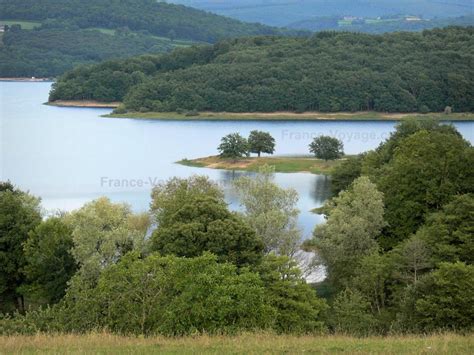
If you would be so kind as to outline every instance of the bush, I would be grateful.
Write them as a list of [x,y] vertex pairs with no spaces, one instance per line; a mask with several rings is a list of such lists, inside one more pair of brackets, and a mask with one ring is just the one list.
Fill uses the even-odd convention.
[[128,112],[124,105],[121,105],[119,106],[113,110],[113,113],[116,114],[124,114]]

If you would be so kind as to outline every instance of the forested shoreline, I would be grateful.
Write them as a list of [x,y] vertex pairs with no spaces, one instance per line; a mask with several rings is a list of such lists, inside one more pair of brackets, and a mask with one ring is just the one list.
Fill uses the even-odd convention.
[[[40,332],[55,334],[87,334],[94,331],[107,331],[118,335],[175,336],[204,334],[213,335],[267,332],[279,334],[341,334],[357,336],[436,333],[450,331],[468,334],[473,331],[474,307],[473,227],[474,189],[474,149],[453,126],[431,121],[408,120],[400,123],[392,134],[377,149],[346,159],[333,169],[332,196],[318,212],[325,215],[326,222],[316,226],[312,237],[304,242],[298,226],[297,191],[280,187],[273,180],[273,168],[265,165],[253,177],[243,176],[232,182],[241,209],[237,212],[230,211],[222,189],[207,177],[172,178],[153,187],[149,212],[134,213],[127,204],[113,202],[104,196],[68,213],[60,212],[44,218],[39,199],[7,182],[0,183],[0,309],[0,335],[36,334]],[[249,137],[250,151],[273,151],[273,145],[263,148],[261,140],[273,143],[269,136],[255,130]],[[219,149],[226,157],[242,138],[232,133],[223,139]],[[307,283],[304,276],[322,267],[326,269],[326,280],[313,285]],[[315,253],[311,263],[301,262],[301,250]]]
[[149,0],[115,0],[111,1],[99,0],[20,0],[0,0],[0,26],[5,26],[4,31],[0,33],[0,77],[56,77],[79,65],[93,64],[106,60],[128,57],[150,53],[165,53],[174,48],[199,43],[213,43],[221,39],[252,35],[297,34],[303,31],[287,30],[257,24],[247,23],[188,7]]
[[403,112],[440,112],[448,108],[455,112],[471,112],[474,108],[472,50],[474,44],[473,27],[450,27],[415,33],[397,33],[374,35],[350,33],[320,32],[309,38],[265,37],[225,40],[211,46],[199,46],[177,50],[165,55],[139,57],[127,60],[106,62],[94,66],[80,67],[65,74],[54,84],[49,101],[68,100],[123,101],[124,105],[117,112],[135,111],[144,112],[194,111],[237,112],[320,111],[325,112],[356,111]]

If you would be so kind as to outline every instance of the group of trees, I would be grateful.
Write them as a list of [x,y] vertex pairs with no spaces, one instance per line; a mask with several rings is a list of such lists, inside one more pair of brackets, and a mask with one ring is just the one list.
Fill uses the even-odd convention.
[[20,2],[11,0],[0,0],[1,15],[2,19],[14,19],[20,23],[25,20],[39,22],[34,30],[22,29],[17,23],[10,26],[0,39],[0,77],[56,77],[79,65],[95,64],[102,61],[146,54],[167,52],[174,48],[201,42],[212,43],[219,39],[249,35],[287,33],[295,33],[299,31],[286,31],[256,24],[245,23],[191,8],[149,0],[106,1],[102,0],[41,0],[37,1],[25,0]]
[[[471,55],[465,50],[473,45],[473,27],[451,27],[415,33],[398,33],[371,35],[354,33],[320,32],[309,38],[275,37],[259,37],[221,41],[213,46],[203,46],[176,50],[169,54],[144,61],[145,67],[138,66],[134,71],[145,73],[146,81],[124,87],[112,99],[124,102],[125,109],[136,111],[172,111],[183,110],[240,112],[303,111],[350,111],[371,110],[389,112],[419,112],[442,111],[447,105],[459,112],[473,110]],[[51,92],[50,100],[65,99],[82,99],[111,100],[94,89],[101,86],[108,93],[112,76],[130,75],[130,61],[116,61],[73,71],[60,78]],[[155,63],[153,67],[149,66],[148,61]]]
[[245,156],[249,156],[251,152],[257,154],[259,158],[262,153],[273,154],[275,149],[275,139],[267,132],[254,130],[251,131],[248,139],[244,138],[238,133],[232,133],[223,137],[221,140],[221,144],[218,146],[218,150],[222,158],[228,158],[237,159]]
[[2,183],[0,193],[0,266],[2,270],[0,282],[0,311],[7,315],[0,317],[0,334],[33,333],[38,331],[81,332],[104,329],[122,334],[154,334],[177,335],[200,333],[234,333],[239,331],[268,330],[303,333],[324,331],[322,313],[326,308],[326,302],[318,297],[314,289],[305,282],[293,256],[300,242],[300,232],[296,225],[298,213],[296,191],[279,188],[272,180],[273,170],[264,166],[257,181],[246,178],[238,179],[235,186],[242,204],[243,213],[229,212],[222,190],[206,177],[196,176],[186,179],[174,178],[153,188],[150,213],[134,214],[127,205],[100,198],[75,211],[41,219],[39,200],[7,183]]
[[[302,243],[298,224],[297,193],[291,189],[284,189],[273,183],[273,168],[266,166],[254,177],[241,177],[235,181],[234,188],[241,205],[241,212],[229,212],[222,190],[206,177],[174,178],[153,188],[150,213],[135,214],[127,205],[100,198],[75,211],[42,219],[39,200],[7,183],[0,183],[0,308],[6,314],[0,317],[0,333],[77,332],[105,329],[122,334],[155,334],[178,335],[198,333],[232,333],[241,331],[272,330],[279,332],[312,333],[328,330],[359,335],[472,329],[474,316],[474,217],[474,149],[452,126],[426,121],[407,121],[400,124],[392,135],[375,150],[343,161],[333,174],[335,194],[322,208],[327,222],[316,226],[313,238]],[[298,264],[302,249],[315,252],[314,265],[325,266],[327,279],[314,288],[305,282]],[[318,298],[316,290],[324,291],[325,299]]]
[[431,331],[435,329],[472,329],[474,316],[473,298],[474,272],[473,258],[474,238],[474,193],[474,148],[451,126],[425,121],[408,121],[400,124],[392,135],[375,150],[343,161],[335,170],[333,176],[334,197],[328,201],[322,209],[327,219],[326,223],[316,226],[313,239],[305,242],[305,248],[317,252],[316,263],[327,267],[326,287],[331,290],[330,303],[334,313],[328,323],[336,330],[359,334],[384,333],[391,331]]
[[148,53],[168,52],[179,44],[166,39],[158,38],[146,33],[131,33],[125,36],[119,32],[111,33],[104,33],[95,29],[42,28],[34,30],[10,31],[3,34],[3,46],[0,46],[0,77],[56,77],[79,65],[94,64],[104,60],[130,57]]
[[262,34],[277,34],[279,30],[271,27],[258,24],[249,24],[189,7],[182,6],[149,0],[30,0],[24,0],[20,3],[14,0],[0,0],[0,6],[2,10],[2,17],[8,19],[18,19],[39,21],[54,20],[68,23],[69,25],[81,28],[89,28],[98,27],[112,29],[127,27],[134,31],[146,30],[157,36],[170,37],[207,42],[213,42],[222,38]]

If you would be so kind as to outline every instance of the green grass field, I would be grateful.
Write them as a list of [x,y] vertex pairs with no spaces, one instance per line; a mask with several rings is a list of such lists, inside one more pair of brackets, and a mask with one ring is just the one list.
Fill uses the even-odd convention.
[[224,159],[217,156],[212,156],[210,157],[201,158],[190,160],[188,159],[184,159],[176,163],[183,165],[195,167],[203,167],[216,169],[250,171],[258,171],[259,168],[264,165],[269,165],[275,167],[275,172],[288,173],[304,172],[318,174],[330,174],[333,168],[339,164],[343,160],[326,161],[310,157],[267,157],[255,158],[257,157],[244,158],[236,160]]
[[32,21],[18,20],[1,20],[0,18],[0,24],[2,25],[6,25],[10,26],[16,24],[17,24],[21,25],[22,29],[27,30],[31,30],[41,25],[41,23]]
[[472,335],[465,336],[450,334],[446,334],[430,336],[403,336],[358,338],[342,336],[297,336],[262,334],[248,334],[231,337],[227,336],[204,336],[171,338],[159,337],[124,337],[103,333],[85,335],[45,335],[0,337],[0,354],[32,354],[36,353],[49,354],[68,354],[72,353],[91,354],[146,354],[150,353],[171,354],[289,354],[299,353],[322,354],[336,353],[359,354],[471,354],[474,347],[474,339]]

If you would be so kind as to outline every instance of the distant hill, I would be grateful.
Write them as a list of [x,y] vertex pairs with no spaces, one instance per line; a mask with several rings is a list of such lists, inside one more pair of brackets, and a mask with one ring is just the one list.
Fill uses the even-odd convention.
[[421,16],[427,19],[438,17],[456,17],[472,15],[474,10],[473,0],[219,0],[172,0],[168,2],[183,4],[238,19],[243,21],[258,22],[275,26],[286,26],[292,23],[306,20],[317,17],[353,16],[373,18],[381,16],[400,14],[407,14]]
[[279,29],[258,24],[251,24],[183,6],[157,2],[153,0],[0,0],[0,26],[7,25],[5,32],[0,32],[0,77],[17,76],[56,76],[79,64],[95,63],[104,59],[122,58],[140,54],[166,52],[173,48],[200,42],[212,43],[223,38],[265,34],[266,35],[289,33]]
[[287,26],[294,29],[314,31],[331,30],[372,33],[382,33],[400,31],[420,31],[428,29],[445,27],[450,26],[474,26],[474,15],[450,18],[425,19],[417,17],[395,15],[391,16],[372,18],[342,17],[338,16],[332,17],[318,17],[293,23]]
[[126,109],[134,111],[173,111],[188,110],[226,112],[323,111],[327,112],[372,110],[386,112],[441,111],[447,106],[452,106],[457,111],[474,111],[473,70],[474,27],[450,27],[417,33],[401,32],[379,35],[342,32],[319,32],[310,38],[272,37],[256,37],[222,41],[212,46],[202,46],[176,50],[167,55],[149,56],[105,63],[87,68],[79,68],[67,73],[56,82],[49,100],[76,100],[123,101]]

